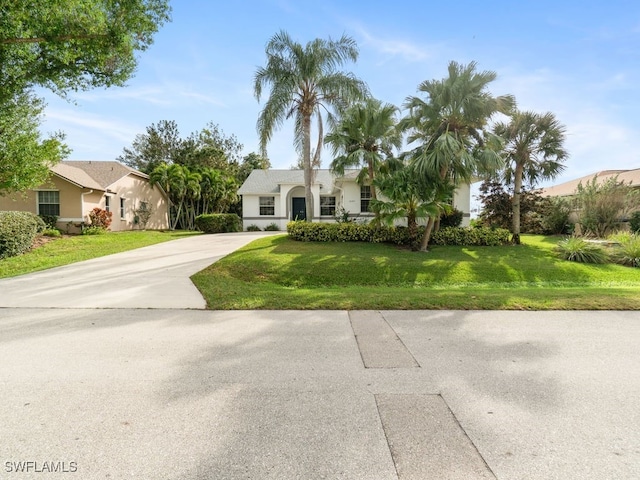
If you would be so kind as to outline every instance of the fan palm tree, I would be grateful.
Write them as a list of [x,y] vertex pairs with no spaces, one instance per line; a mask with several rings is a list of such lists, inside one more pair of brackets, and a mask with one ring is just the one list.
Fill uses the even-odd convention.
[[534,186],[538,181],[552,179],[564,170],[565,166],[563,162],[569,156],[564,147],[566,129],[555,117],[551,112],[540,114],[529,111],[518,111],[513,114],[509,123],[501,122],[496,123],[493,130],[495,134],[503,138],[505,143],[506,163],[504,171],[505,183],[513,185],[514,189],[512,204],[512,242],[520,245],[520,202],[523,180]]
[[391,162],[390,168],[386,169],[375,180],[375,184],[384,195],[385,200],[372,200],[372,207],[380,213],[381,220],[391,225],[397,220],[406,218],[411,247],[416,248],[418,230],[418,220],[437,216],[451,208],[448,202],[453,193],[453,186],[449,183],[433,181],[423,176],[416,176],[414,170],[397,160]]
[[344,110],[349,103],[364,98],[367,91],[366,85],[352,74],[336,70],[347,61],[356,61],[358,56],[357,45],[353,39],[344,34],[338,41],[330,40],[316,39],[303,46],[294,40],[284,31],[280,31],[271,38],[266,47],[267,65],[257,69],[254,80],[254,93],[259,102],[264,88],[270,88],[269,96],[258,118],[257,125],[262,156],[266,156],[266,147],[274,132],[287,119],[294,118],[294,141],[297,148],[301,150],[304,168],[306,215],[308,222],[313,219],[311,138],[311,125],[313,116],[317,119],[319,134],[315,157],[319,160],[322,143],[322,110],[334,109],[338,111]]
[[[402,127],[410,132],[408,142],[420,142],[408,155],[417,174],[435,178],[443,182],[451,181],[455,185],[472,180],[473,176],[481,173],[495,171],[504,165],[499,153],[501,145],[500,139],[486,130],[488,122],[495,113],[509,114],[515,106],[515,98],[510,95],[493,97],[486,88],[496,77],[496,73],[489,71],[477,72],[475,61],[465,66],[452,61],[448,68],[448,77],[441,80],[425,81],[419,85],[418,91],[427,95],[427,100],[414,96],[408,97],[404,106],[409,110],[409,114],[401,123]],[[430,217],[420,250],[426,250],[437,217]]]
[[377,199],[376,190],[374,184],[375,177],[381,166],[385,160],[392,157],[394,148],[399,149],[402,143],[402,135],[397,126],[396,116],[398,108],[390,104],[384,104],[378,100],[370,98],[347,109],[340,120],[325,138],[325,143],[332,146],[334,158],[330,167],[337,175],[344,175],[345,168],[352,167],[362,167],[358,180],[362,185],[365,181],[372,186],[371,195],[373,200]]

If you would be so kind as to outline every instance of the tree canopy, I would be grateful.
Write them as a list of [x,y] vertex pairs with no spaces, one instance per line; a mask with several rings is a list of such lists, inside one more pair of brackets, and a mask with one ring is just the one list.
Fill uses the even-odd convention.
[[31,92],[26,91],[0,102],[0,195],[13,192],[21,192],[40,184],[47,180],[50,167],[68,155],[69,150],[63,142],[65,135],[58,133],[44,139],[38,129],[44,105],[43,101],[35,96]]
[[63,96],[69,91],[84,90],[95,87],[121,86],[133,75],[137,62],[135,52],[146,50],[153,41],[153,36],[164,23],[170,20],[170,8],[167,0],[6,0],[0,10],[0,99],[7,99],[35,85],[44,86]]

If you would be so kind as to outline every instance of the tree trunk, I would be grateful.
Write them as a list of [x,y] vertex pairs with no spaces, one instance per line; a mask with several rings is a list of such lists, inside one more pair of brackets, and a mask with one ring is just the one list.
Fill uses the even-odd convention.
[[310,133],[311,125],[311,114],[303,114],[303,161],[304,171],[305,193],[305,199],[306,221],[311,222],[313,221],[313,198],[311,189],[312,175],[311,152],[311,131]]
[[514,193],[512,203],[512,243],[518,245],[520,244],[520,217],[521,207],[520,203],[522,186],[523,168],[523,164],[516,164],[514,180]]
[[[376,189],[374,185],[374,181],[375,177],[373,168],[374,168],[373,162],[369,161],[368,164],[368,175],[371,194],[371,200],[377,200],[377,196]],[[378,224],[380,220],[379,216],[379,212],[375,211],[374,213],[375,217],[375,223]]]
[[430,216],[428,221],[422,241],[420,247],[420,251],[424,252],[428,251],[428,245],[430,238],[435,222],[435,218],[432,216]]

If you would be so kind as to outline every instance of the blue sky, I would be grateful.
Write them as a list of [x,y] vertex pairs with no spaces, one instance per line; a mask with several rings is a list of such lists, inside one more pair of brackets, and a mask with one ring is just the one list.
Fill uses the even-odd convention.
[[[281,0],[218,2],[199,0],[173,0],[173,20],[160,30],[151,49],[141,53],[138,71],[125,88],[101,89],[71,94],[75,103],[66,102],[47,92],[42,92],[48,103],[42,131],[64,130],[74,160],[114,160],[149,124],[164,120],[175,120],[183,136],[202,129],[209,122],[217,123],[227,135],[235,134],[247,153],[259,150],[255,125],[261,106],[253,95],[253,76],[257,67],[265,64],[264,46],[272,35],[282,28],[301,44],[316,38],[340,37],[344,33],[356,39],[361,53],[358,62],[345,67],[367,82],[374,97],[401,106],[407,96],[416,94],[417,85],[425,80],[444,77],[450,60],[466,63],[476,61],[480,70],[494,70],[499,77],[489,88],[494,95],[513,93],[521,110],[552,111],[568,130],[567,146],[571,156],[558,183],[607,168],[640,168],[640,2],[634,0],[592,1],[460,1],[456,3],[421,1],[331,1]],[[297,159],[292,140],[293,124],[285,124],[269,145],[268,154],[274,168],[289,168]],[[322,166],[329,166],[329,152],[325,150]]]

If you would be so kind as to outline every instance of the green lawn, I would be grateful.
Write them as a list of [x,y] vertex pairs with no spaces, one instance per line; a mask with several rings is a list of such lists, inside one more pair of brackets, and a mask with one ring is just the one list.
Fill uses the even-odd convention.
[[588,265],[564,261],[555,257],[552,250],[558,241],[558,237],[524,236],[523,245],[503,247],[435,247],[428,253],[413,252],[388,245],[360,243],[311,243],[295,242],[283,235],[257,240],[192,277],[212,309],[640,309],[640,270],[616,265]]
[[193,232],[173,231],[169,232],[149,231],[129,231],[125,232],[112,232],[101,235],[80,235],[68,237],[56,238],[45,244],[22,255],[0,260],[0,278],[9,277],[68,264],[80,261],[151,245],[191,235],[198,234]]

